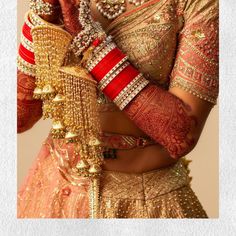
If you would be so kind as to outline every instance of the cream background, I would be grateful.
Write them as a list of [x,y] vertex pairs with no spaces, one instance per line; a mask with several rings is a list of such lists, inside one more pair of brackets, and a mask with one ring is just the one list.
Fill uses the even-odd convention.
[[[218,116],[218,106],[215,106],[212,111],[206,123],[205,127],[198,144],[192,152],[188,155],[188,159],[194,160],[190,163],[191,174],[189,175],[193,176],[192,187],[210,218],[217,218],[219,215],[218,207],[219,209],[219,180],[218,178],[219,174],[218,145],[218,125],[219,121]],[[48,134],[50,127],[50,121],[46,121],[40,120],[31,130],[17,135],[17,180],[18,188],[21,183],[36,156],[39,151],[41,144]],[[17,26],[18,32],[17,36],[19,41],[20,30],[24,20],[24,15],[27,10],[28,1],[19,1],[18,4],[18,13],[17,11],[18,21]]]

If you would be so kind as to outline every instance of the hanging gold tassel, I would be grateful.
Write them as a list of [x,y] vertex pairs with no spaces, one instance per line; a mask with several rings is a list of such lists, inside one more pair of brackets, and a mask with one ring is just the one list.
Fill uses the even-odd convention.
[[77,175],[90,178],[90,188],[89,192],[90,200],[90,218],[98,218],[99,214],[99,179],[101,172],[101,167],[103,160],[101,145],[99,138],[101,134],[101,129],[99,120],[96,96],[96,83],[84,69],[79,67],[62,67],[60,70],[60,76],[64,78],[65,84],[65,100],[64,121],[67,131],[66,138],[69,143],[74,143],[75,147],[75,155],[78,155],[78,161],[73,171],[76,172]]
[[32,29],[31,32],[33,38],[35,55],[36,69],[36,87],[34,91],[34,98],[43,100],[43,119],[49,118],[53,120],[53,126],[51,132],[53,138],[63,138],[65,134],[65,129],[62,118],[63,108],[63,97],[62,93],[63,83],[59,76],[59,69],[63,64],[70,44],[72,39],[71,35],[59,27],[54,26],[50,25],[40,25],[42,26],[37,26]]
[[[44,118],[49,118],[53,120],[51,132],[52,137],[56,140],[60,139],[64,142],[56,142],[55,147],[59,165],[58,168],[63,177],[73,185],[80,185],[80,177],[89,178],[90,182],[90,189],[89,193],[90,199],[90,218],[99,218],[99,187],[101,171],[101,166],[103,162],[101,143],[99,139],[101,132],[98,109],[96,88],[98,83],[93,80],[88,72],[83,68],[79,66],[74,66],[64,65],[69,46],[72,38],[67,32],[58,27],[46,26],[37,26],[32,30],[32,34],[35,48],[36,74],[36,88],[34,92],[35,98],[39,98],[43,100],[43,112]],[[62,145],[73,145],[73,156],[76,161],[75,166],[70,163],[68,153],[65,154],[65,150]]]

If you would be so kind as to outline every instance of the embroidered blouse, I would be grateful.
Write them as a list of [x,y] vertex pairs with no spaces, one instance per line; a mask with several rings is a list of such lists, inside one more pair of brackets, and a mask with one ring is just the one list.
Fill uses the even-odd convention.
[[[153,83],[166,89],[173,87],[179,87],[192,94],[211,103],[216,104],[218,95],[219,79],[218,66],[218,0],[152,0],[132,10],[124,13],[114,20],[107,29],[108,33],[112,35],[119,48],[128,56],[131,63],[148,79]],[[27,127],[32,127],[35,122],[41,117],[40,106],[37,100],[30,100],[30,117],[34,112],[35,118],[28,121]],[[114,111],[119,109],[103,95],[100,94],[98,101],[101,104],[100,111]],[[29,102],[21,99],[23,90],[18,90],[18,103],[19,111],[21,114],[22,106],[24,111],[28,110]],[[27,113],[18,115],[18,123],[20,124],[27,119]],[[35,106],[35,112],[32,110]]]
[[[215,105],[217,101],[219,84],[218,67],[218,0],[152,0],[133,10],[125,13],[112,22],[108,29],[108,33],[112,35],[119,48],[128,56],[133,65],[149,79],[153,83],[166,89],[173,87],[179,87],[188,92]],[[106,106],[105,110],[109,109]]]

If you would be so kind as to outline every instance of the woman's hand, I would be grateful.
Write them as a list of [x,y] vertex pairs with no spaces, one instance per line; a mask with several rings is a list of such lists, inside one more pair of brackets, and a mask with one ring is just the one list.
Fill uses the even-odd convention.
[[64,22],[66,30],[73,36],[75,36],[80,32],[82,28],[80,23],[79,20],[79,9],[78,11],[79,0],[59,0],[59,4],[60,4]]
[[40,17],[46,21],[52,23],[57,23],[60,19],[61,14],[62,14],[65,27],[68,32],[74,36],[78,34],[81,30],[81,26],[78,19],[79,15],[78,4],[79,6],[79,0],[42,0],[46,3],[48,3],[55,7],[52,14],[50,15],[40,15]]
[[40,15],[40,17],[44,19],[46,21],[52,23],[57,23],[58,19],[59,21],[59,17],[61,14],[61,10],[59,6],[59,1],[57,0],[44,0],[45,3],[49,3],[50,4],[54,7],[56,8],[54,9],[52,14],[50,15]]

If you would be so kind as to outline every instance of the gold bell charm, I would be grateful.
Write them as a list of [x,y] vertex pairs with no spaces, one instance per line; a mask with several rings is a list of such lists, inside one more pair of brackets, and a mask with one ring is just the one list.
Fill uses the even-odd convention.
[[63,102],[65,99],[63,95],[59,94],[57,94],[53,100],[53,102],[60,103],[58,102]]
[[62,125],[61,121],[54,121],[52,125],[51,133],[53,138],[57,139],[64,138],[65,134],[64,126]]
[[76,168],[80,170],[83,169],[88,169],[89,167],[89,166],[88,162],[84,160],[81,160],[77,163]]
[[34,89],[33,96],[35,99],[39,99],[41,97],[42,93],[42,89],[37,87]]
[[87,161],[85,160],[81,160],[77,163],[76,168],[77,172],[78,170],[78,175],[81,176],[87,177],[88,175],[88,171],[89,165]]
[[54,121],[52,125],[53,129],[63,129],[64,127],[61,122],[62,121]]
[[100,140],[96,139],[98,138],[92,137],[89,141],[88,145],[89,144],[91,146],[97,146],[101,144]]
[[89,169],[89,173],[93,175],[95,175],[99,174],[102,170],[100,166],[96,165],[92,165]]
[[38,87],[35,88],[33,93],[39,95],[37,94],[41,95],[42,93],[42,89]]
[[66,140],[67,138],[66,143],[71,143],[76,142],[76,141],[78,138],[78,134],[76,133],[71,132],[67,132],[65,136],[65,138]]
[[74,138],[78,136],[78,134],[77,133],[67,132],[65,138],[68,139]]
[[49,85],[45,85],[42,90],[42,95],[45,97],[52,97],[54,95],[55,91],[55,90],[52,86],[48,84]]
[[45,85],[43,88],[42,92],[46,94],[50,94],[56,91],[54,89],[51,85]]

